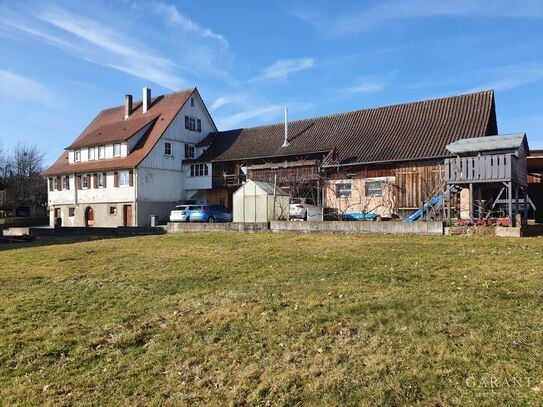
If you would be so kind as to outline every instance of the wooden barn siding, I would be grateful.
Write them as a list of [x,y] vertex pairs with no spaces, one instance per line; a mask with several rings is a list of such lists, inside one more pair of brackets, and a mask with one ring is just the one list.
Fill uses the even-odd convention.
[[395,183],[398,195],[397,204],[397,209],[414,209],[419,208],[423,200],[426,200],[442,189],[444,182],[444,167],[442,161],[434,161],[432,162],[410,162],[395,164],[397,165],[366,166],[354,168],[342,168],[338,170],[329,170],[327,176],[330,179],[343,179],[350,178],[354,179],[363,178],[388,177],[395,177]]

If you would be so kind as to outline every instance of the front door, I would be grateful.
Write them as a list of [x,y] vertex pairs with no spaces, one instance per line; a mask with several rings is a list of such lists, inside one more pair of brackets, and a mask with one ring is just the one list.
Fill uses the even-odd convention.
[[133,226],[132,206],[133,205],[124,205],[123,208],[123,222],[124,226]]
[[87,207],[85,211],[85,227],[90,227],[94,226],[94,213],[92,208],[91,207]]
[[55,208],[54,211],[54,225],[59,227],[62,226],[61,212],[61,208]]

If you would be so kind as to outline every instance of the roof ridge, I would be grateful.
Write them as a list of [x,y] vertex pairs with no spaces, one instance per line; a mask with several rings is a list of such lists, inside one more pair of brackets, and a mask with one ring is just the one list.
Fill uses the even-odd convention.
[[[295,123],[311,120],[316,120],[337,117],[359,112],[372,111],[397,107],[403,107],[420,104],[433,103],[448,99],[455,99],[470,96],[489,93],[493,95],[495,91],[492,89],[487,89],[482,91],[459,94],[459,95],[446,96],[418,101],[406,102],[395,104],[368,108],[328,114],[301,119],[293,120],[289,120],[289,125]],[[259,126],[244,127],[215,132],[218,133],[223,133],[241,130],[246,130],[283,125],[284,122],[275,122],[277,123],[258,125]]]
[[[169,93],[152,96],[152,100],[161,97],[165,97],[163,98],[170,97],[183,93],[190,92],[194,92],[197,88],[198,87],[194,86],[193,87]],[[98,115],[102,113],[121,108],[124,108],[124,104],[114,106],[102,109],[98,114]],[[133,104],[142,103],[143,99],[133,100]]]

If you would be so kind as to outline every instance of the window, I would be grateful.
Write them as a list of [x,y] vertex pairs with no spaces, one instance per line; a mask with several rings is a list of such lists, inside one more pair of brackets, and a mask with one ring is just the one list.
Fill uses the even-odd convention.
[[110,206],[109,209],[109,214],[112,215],[116,215],[117,213],[117,207],[115,206]]
[[97,159],[95,157],[95,147],[92,147],[88,149],[88,158],[89,160],[93,160]]
[[118,175],[119,177],[119,185],[120,187],[129,186],[129,172],[127,171],[120,171]]
[[346,198],[351,197],[351,183],[338,183],[340,184],[336,184],[336,197],[341,198]]
[[74,217],[75,215],[75,208],[71,207],[68,210],[68,216],[70,217]]
[[81,178],[81,183],[82,189],[88,189],[89,187],[89,176],[87,175],[83,175]]
[[69,178],[68,176],[64,176],[62,179],[62,189],[65,190],[69,189]]
[[98,151],[98,159],[104,159],[105,157],[105,146],[99,146]]
[[[190,116],[185,116],[185,128],[192,131],[197,131],[201,131],[201,120]],[[198,130],[197,123],[200,122],[199,126],[199,130]]]
[[202,131],[201,120],[199,119],[197,119],[197,132],[201,132]]
[[164,154],[170,156],[172,153],[172,146],[170,142],[165,142],[164,147]]
[[190,167],[190,175],[191,177],[200,176],[208,176],[208,168],[207,164],[192,164]]
[[195,104],[194,102],[194,98],[192,96],[190,100],[190,104],[193,108]]
[[187,144],[186,143],[184,147],[185,151],[185,158],[194,158],[195,154],[194,146]]
[[366,182],[365,185],[365,195],[369,197],[381,197],[382,195],[382,183],[380,182]]
[[113,147],[113,153],[114,157],[120,157],[121,155],[121,144],[114,144]]
[[81,160],[81,152],[80,150],[76,150],[74,153],[74,161],[76,162],[80,162]]
[[101,173],[97,175],[97,178],[98,188],[104,188],[105,184],[104,179],[105,178],[103,173]]

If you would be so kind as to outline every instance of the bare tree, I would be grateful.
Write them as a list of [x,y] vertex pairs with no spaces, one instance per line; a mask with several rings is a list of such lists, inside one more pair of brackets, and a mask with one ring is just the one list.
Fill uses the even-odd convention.
[[15,147],[11,155],[7,158],[5,168],[4,166],[5,180],[8,191],[8,201],[16,207],[23,206],[32,206],[36,209],[45,209],[47,201],[47,185],[45,180],[41,174],[44,164],[44,153],[39,150],[36,146],[27,146],[19,144]]

